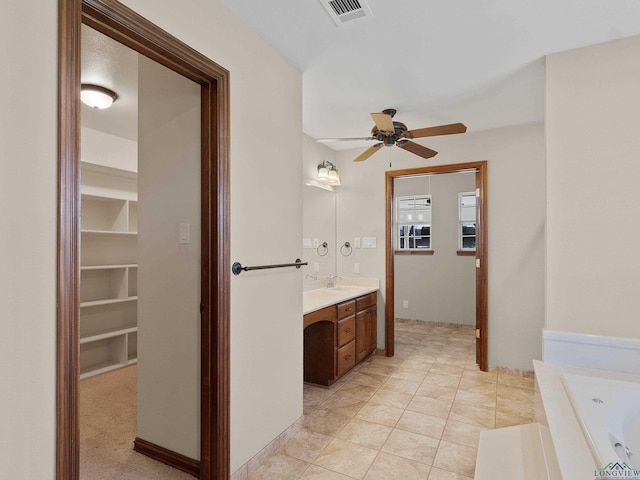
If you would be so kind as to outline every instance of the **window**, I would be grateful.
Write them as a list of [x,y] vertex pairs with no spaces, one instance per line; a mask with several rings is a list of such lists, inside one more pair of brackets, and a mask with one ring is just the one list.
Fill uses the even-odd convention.
[[476,247],[476,192],[464,192],[458,194],[459,202],[459,249],[463,251],[475,251]]
[[410,196],[398,197],[396,200],[396,215],[397,223],[396,250],[408,251],[413,250],[421,250],[426,251],[432,249],[431,232],[431,195],[422,195],[420,196]]

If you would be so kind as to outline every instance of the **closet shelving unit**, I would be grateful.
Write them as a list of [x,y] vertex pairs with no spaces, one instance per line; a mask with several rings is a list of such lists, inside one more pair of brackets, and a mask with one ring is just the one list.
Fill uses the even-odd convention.
[[136,260],[137,240],[137,209],[136,174],[129,171],[82,162],[81,202],[81,262],[80,285],[80,378],[83,379],[129,365],[137,361],[137,275],[138,269]]

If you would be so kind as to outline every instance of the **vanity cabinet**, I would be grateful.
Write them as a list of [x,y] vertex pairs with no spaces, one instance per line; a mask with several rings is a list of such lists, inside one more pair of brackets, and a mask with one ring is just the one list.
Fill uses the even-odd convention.
[[370,354],[375,351],[377,343],[376,322],[376,291],[366,295],[339,303],[304,315],[304,378],[306,382],[329,386]]

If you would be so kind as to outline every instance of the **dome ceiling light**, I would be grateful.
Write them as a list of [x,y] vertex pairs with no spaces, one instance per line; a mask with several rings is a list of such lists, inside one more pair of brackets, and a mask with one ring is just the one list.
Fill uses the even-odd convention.
[[81,101],[85,104],[92,108],[101,109],[109,108],[116,100],[118,96],[115,92],[107,88],[101,86],[90,84],[81,84]]

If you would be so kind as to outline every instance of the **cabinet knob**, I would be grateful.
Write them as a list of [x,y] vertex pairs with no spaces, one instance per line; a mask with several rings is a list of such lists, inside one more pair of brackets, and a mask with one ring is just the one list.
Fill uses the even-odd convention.
[[345,332],[347,333],[351,333],[353,330],[354,329],[350,327],[346,329]]
[[345,358],[345,360],[350,360],[354,357],[351,355],[346,355]]
[[353,309],[353,307],[350,307],[346,308],[346,311],[352,311]]

